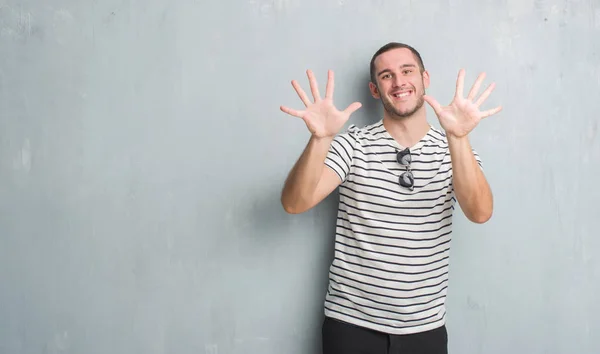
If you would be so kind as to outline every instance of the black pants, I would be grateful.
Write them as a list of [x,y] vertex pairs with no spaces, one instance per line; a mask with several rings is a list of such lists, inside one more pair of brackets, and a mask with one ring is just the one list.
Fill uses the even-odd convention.
[[444,326],[428,331],[420,333],[405,335],[391,335],[356,326],[326,317],[325,318],[322,329],[322,342],[323,354],[448,354],[447,345],[448,339],[446,327]]

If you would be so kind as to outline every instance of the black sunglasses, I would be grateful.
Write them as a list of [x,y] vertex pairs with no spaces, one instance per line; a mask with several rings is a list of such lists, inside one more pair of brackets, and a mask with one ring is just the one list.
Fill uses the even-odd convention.
[[410,165],[412,161],[410,152],[409,148],[407,148],[398,152],[396,157],[399,164],[406,167],[406,172],[402,173],[399,179],[399,184],[404,187],[412,191],[414,188],[414,177],[412,173]]

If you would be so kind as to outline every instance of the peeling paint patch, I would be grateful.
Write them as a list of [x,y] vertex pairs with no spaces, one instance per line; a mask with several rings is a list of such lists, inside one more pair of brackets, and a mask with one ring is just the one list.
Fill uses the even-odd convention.
[[70,347],[69,332],[65,331],[61,333],[56,333],[51,341],[47,343],[46,350],[47,353],[63,353],[67,351]]
[[263,16],[269,16],[274,15],[278,13],[287,12],[292,9],[298,6],[296,0],[251,0],[247,3],[252,6],[257,13]]
[[61,10],[56,10],[54,14],[54,18],[57,22],[58,21],[64,22],[73,20],[73,16],[72,15],[68,10],[64,9],[59,9]]
[[31,169],[32,163],[32,159],[31,144],[29,139],[25,139],[22,144],[22,146],[19,152],[17,157],[13,161],[13,169],[18,170],[22,170],[28,173]]
[[535,2],[534,0],[507,0],[508,13],[510,17],[521,17],[529,14],[533,11]]
[[519,37],[519,34],[515,31],[513,23],[505,22],[500,22],[495,28],[494,39],[497,52],[501,55],[513,56],[513,41]]
[[30,37],[32,30],[32,17],[31,13],[20,8],[12,8],[6,5],[0,5],[0,35],[4,37],[21,37],[23,36]]
[[218,354],[218,345],[216,344],[205,345],[205,354]]

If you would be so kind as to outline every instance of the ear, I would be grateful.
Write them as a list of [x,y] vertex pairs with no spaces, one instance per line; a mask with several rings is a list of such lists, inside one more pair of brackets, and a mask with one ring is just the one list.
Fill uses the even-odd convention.
[[427,70],[425,70],[422,75],[423,79],[424,87],[425,89],[429,88],[430,82],[430,78],[429,74]]
[[369,88],[372,95],[375,99],[380,99],[380,95],[377,86],[371,82],[369,82]]

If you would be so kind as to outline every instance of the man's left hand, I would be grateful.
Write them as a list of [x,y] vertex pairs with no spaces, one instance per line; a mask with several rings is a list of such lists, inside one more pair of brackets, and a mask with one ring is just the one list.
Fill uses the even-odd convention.
[[456,87],[456,91],[453,101],[447,106],[441,106],[433,97],[426,95],[424,97],[425,101],[433,108],[439,120],[442,127],[448,136],[459,138],[464,137],[472,131],[482,119],[498,113],[502,110],[501,106],[485,111],[480,111],[479,107],[483,104],[495,87],[494,82],[486,89],[476,101],[474,100],[485,77],[485,73],[481,73],[478,77],[466,98],[463,97],[463,91],[465,71],[462,68],[459,72]]

